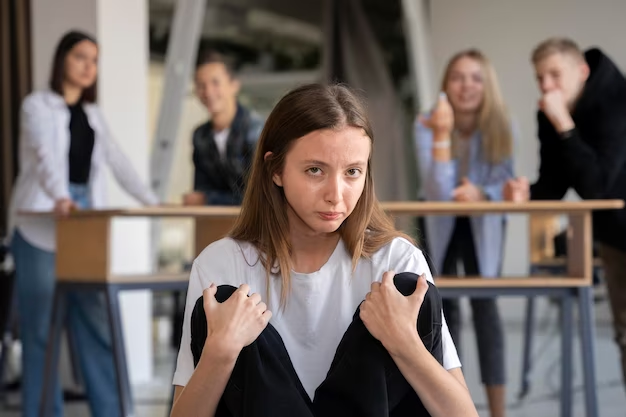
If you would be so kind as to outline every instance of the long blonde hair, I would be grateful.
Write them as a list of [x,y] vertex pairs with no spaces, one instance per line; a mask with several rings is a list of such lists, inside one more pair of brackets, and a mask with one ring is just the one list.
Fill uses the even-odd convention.
[[[363,102],[345,85],[330,85],[310,84],[295,89],[281,99],[270,114],[259,139],[239,216],[230,235],[233,239],[253,243],[260,253],[269,288],[271,274],[279,272],[282,281],[281,306],[285,305],[291,285],[292,262],[291,257],[292,245],[290,241],[286,199],[282,188],[277,186],[272,179],[274,174],[282,171],[286,156],[296,140],[314,131],[325,129],[340,129],[346,126],[361,128],[373,142],[374,135]],[[361,258],[367,258],[396,237],[411,238],[395,229],[393,221],[384,211],[375,196],[370,155],[363,192],[350,216],[343,222],[338,231],[352,258],[353,269]],[[272,152],[271,156],[265,158],[266,152]]]
[[[479,63],[483,71],[484,94],[478,117],[478,128],[482,134],[483,155],[489,163],[496,164],[501,162],[512,155],[512,135],[510,118],[503,99],[494,67],[481,51],[474,49],[469,49],[460,52],[453,56],[448,63],[442,81],[442,91],[446,91],[447,85],[453,68],[457,61],[465,57],[473,59]],[[452,142],[459,140],[453,135]]]

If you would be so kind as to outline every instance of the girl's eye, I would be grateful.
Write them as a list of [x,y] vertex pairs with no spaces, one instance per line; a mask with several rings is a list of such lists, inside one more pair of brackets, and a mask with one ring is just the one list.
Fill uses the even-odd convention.
[[352,168],[347,171],[348,176],[352,177],[356,177],[360,176],[361,172],[361,170],[356,168]]
[[312,167],[307,170],[310,174],[317,175],[321,174],[321,169],[317,167]]

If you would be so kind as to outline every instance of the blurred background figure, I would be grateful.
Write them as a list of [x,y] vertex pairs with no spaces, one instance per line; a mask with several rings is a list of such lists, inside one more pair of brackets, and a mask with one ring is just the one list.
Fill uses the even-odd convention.
[[193,134],[194,191],[185,195],[182,202],[186,205],[241,205],[246,176],[263,126],[261,118],[238,102],[237,98],[240,88],[240,82],[235,76],[233,68],[224,56],[213,50],[200,55],[195,72],[195,93],[212,118],[197,128]]
[[[541,95],[537,114],[538,136],[540,144],[540,156],[539,177],[531,186],[525,177],[508,181],[504,190],[506,199],[514,201],[539,200],[561,200],[571,187],[582,199],[626,199],[626,79],[615,63],[597,47],[583,52],[573,40],[566,38],[550,38],[538,45],[533,51],[532,58]],[[593,212],[594,239],[598,242],[613,318],[615,337],[620,353],[623,380],[626,381],[626,255],[626,209]]]
[[[30,218],[18,215],[19,210],[53,211],[59,216],[67,216],[72,210],[103,207],[106,201],[104,167],[108,165],[118,182],[127,192],[146,205],[158,204],[157,199],[141,180],[126,157],[117,146],[96,103],[96,83],[98,68],[98,46],[94,38],[84,33],[73,31],[65,34],[58,43],[52,65],[49,89],[32,93],[22,102],[19,150],[19,172],[16,180],[10,211],[12,236],[11,247],[16,267],[16,281],[23,352],[23,387],[22,392],[23,416],[30,417],[38,416],[43,381],[46,348],[55,283],[55,236],[54,219]],[[118,415],[119,409],[109,330],[103,296],[98,293],[73,293],[68,299],[68,324],[77,342],[79,361],[93,416],[109,417]],[[57,383],[55,390],[55,417],[63,416],[61,390]]]
[[[502,200],[502,188],[505,182],[513,177],[511,124],[503,102],[494,69],[486,57],[478,50],[468,50],[459,53],[450,60],[443,78],[441,96],[430,115],[419,116],[415,132],[417,156],[426,199],[430,201],[448,201],[469,202]],[[476,217],[431,216],[426,218],[426,242],[436,270],[445,275],[497,277],[501,271],[505,226],[505,217],[501,213]],[[503,328],[495,298],[479,299],[470,299],[477,340],[482,382],[485,386],[492,417],[505,416],[505,360]],[[443,299],[444,314],[456,345],[460,351],[460,331],[461,317],[459,300]]]

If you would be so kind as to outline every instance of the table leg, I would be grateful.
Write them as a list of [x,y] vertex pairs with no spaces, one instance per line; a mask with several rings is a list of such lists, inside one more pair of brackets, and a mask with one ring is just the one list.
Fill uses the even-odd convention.
[[526,313],[524,331],[524,342],[522,364],[521,387],[519,398],[522,399],[528,394],[530,387],[529,377],[531,366],[531,361],[532,343],[534,328],[534,320],[535,296],[527,296]]
[[120,405],[121,413],[122,417],[128,417],[133,415],[133,410],[132,395],[129,381],[123,335],[119,299],[119,292],[115,287],[108,285],[106,290],[107,306],[111,331],[114,361],[116,369],[117,381]]
[[572,359],[573,319],[573,310],[572,293],[568,291],[561,299],[561,348],[562,352],[561,373],[561,417],[571,417],[572,413]]
[[49,331],[46,352],[45,367],[39,413],[40,417],[45,417],[52,416],[54,407],[54,395],[56,383],[58,379],[58,367],[60,343],[61,336],[66,317],[66,293],[62,284],[57,284],[54,297],[51,324]]
[[580,317],[579,320],[584,380],[586,413],[587,417],[598,417],[598,407],[596,387],[595,362],[595,345],[594,341],[595,331],[595,324],[594,317],[592,287],[582,287],[578,290],[579,310]]

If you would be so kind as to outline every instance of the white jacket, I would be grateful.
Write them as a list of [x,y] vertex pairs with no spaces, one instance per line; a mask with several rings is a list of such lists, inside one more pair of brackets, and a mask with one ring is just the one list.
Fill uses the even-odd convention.
[[[62,96],[50,91],[37,91],[24,98],[21,109],[19,155],[19,173],[16,181],[8,214],[9,232],[8,237],[12,235],[13,229],[17,228],[26,240],[33,245],[44,250],[54,251],[56,246],[55,223],[52,218],[36,218],[17,215],[19,211],[25,210],[40,211],[50,211],[54,209],[55,201],[62,198],[69,198],[69,183],[70,111]],[[104,165],[108,164],[115,178],[126,191],[144,204],[153,205],[158,203],[158,199],[140,178],[128,159],[120,149],[112,137],[97,104],[85,104],[84,109],[91,127],[95,134],[89,182],[93,208],[104,208],[106,203],[106,185]]]

